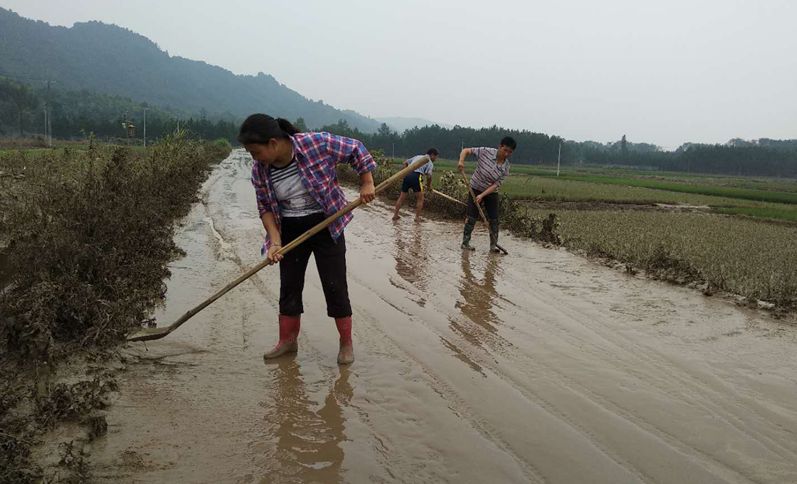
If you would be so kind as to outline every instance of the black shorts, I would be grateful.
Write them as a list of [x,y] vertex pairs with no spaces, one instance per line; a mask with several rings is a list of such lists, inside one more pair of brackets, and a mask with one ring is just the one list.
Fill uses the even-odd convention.
[[423,192],[423,174],[416,172],[412,172],[404,178],[402,185],[401,192],[407,193],[411,189],[417,193]]

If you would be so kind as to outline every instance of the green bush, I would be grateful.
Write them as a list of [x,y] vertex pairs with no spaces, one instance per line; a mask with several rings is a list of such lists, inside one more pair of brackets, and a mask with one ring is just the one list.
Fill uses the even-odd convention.
[[231,151],[232,147],[230,143],[227,139],[223,138],[219,138],[213,141],[213,146],[217,147],[222,150]]

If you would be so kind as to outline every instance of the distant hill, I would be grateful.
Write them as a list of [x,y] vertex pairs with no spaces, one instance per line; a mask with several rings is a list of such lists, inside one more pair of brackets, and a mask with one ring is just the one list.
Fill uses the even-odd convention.
[[0,7],[0,74],[20,79],[52,79],[62,90],[95,90],[102,93],[124,96],[171,110],[238,118],[257,111],[281,116],[291,120],[302,117],[310,128],[315,128],[344,119],[352,126],[366,132],[375,132],[381,123],[350,110],[340,110],[319,101],[311,101],[277,81],[270,75],[261,73],[256,76],[237,75],[218,66],[170,55],[148,39],[127,29],[94,21],[76,24],[71,28],[52,26],[44,22],[24,18],[12,11]]
[[383,117],[381,118],[376,118],[376,121],[387,124],[390,128],[401,133],[410,128],[437,125],[446,128],[451,128],[454,126],[444,123],[436,122],[421,118],[405,117]]

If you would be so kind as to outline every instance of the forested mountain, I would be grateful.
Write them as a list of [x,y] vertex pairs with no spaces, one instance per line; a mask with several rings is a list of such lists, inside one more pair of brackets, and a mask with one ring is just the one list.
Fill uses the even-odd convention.
[[312,101],[276,81],[272,76],[261,73],[256,76],[236,75],[225,69],[202,62],[169,55],[147,38],[123,28],[94,21],[76,24],[71,28],[52,26],[44,22],[27,19],[0,7],[0,74],[19,80],[41,83],[50,80],[64,91],[79,91],[86,90],[127,97],[134,100],[192,114],[207,113],[212,118],[238,119],[255,111],[271,113],[291,119],[302,117],[310,127],[315,127],[343,120],[365,132],[375,131],[380,123],[353,111],[336,109],[319,101]]

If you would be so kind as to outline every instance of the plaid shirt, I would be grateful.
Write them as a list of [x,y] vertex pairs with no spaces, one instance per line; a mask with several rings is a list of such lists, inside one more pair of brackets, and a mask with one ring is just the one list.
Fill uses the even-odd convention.
[[[346,161],[360,174],[375,170],[376,164],[371,155],[360,141],[324,132],[315,133],[298,133],[292,136],[294,155],[302,182],[308,191],[323,209],[326,216],[332,215],[348,203],[337,181],[336,164]],[[280,216],[278,202],[269,175],[268,166],[255,161],[252,171],[252,183],[254,187],[260,216],[267,212],[273,213],[279,228],[280,224]],[[336,241],[354,215],[348,213],[333,221],[329,227],[332,238]],[[262,250],[263,254],[270,247],[271,243],[267,235]]]

